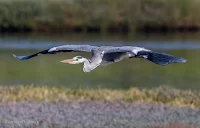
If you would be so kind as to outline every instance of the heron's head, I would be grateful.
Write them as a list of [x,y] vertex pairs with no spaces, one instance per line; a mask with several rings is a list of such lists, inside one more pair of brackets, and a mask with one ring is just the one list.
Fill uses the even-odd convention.
[[60,62],[65,63],[74,64],[78,64],[83,63],[85,58],[84,58],[81,56],[76,56],[71,59],[68,59],[60,61]]

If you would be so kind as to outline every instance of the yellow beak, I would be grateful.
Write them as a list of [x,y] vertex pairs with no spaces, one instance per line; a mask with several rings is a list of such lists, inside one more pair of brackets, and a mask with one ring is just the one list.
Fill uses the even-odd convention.
[[65,63],[69,63],[75,61],[72,59],[68,59],[64,60],[60,61],[60,62]]

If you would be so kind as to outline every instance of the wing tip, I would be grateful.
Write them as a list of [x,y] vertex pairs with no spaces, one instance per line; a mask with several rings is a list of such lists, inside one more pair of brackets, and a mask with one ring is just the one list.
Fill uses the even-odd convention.
[[14,58],[18,59],[16,55],[14,54],[12,54]]
[[185,63],[187,62],[187,60],[183,58],[182,59],[181,57],[180,62]]
[[24,60],[23,56],[18,56],[14,54],[13,53],[13,57],[19,60]]
[[186,63],[187,61],[187,60],[183,58],[179,58],[178,60],[166,62],[165,63],[161,62],[153,62],[155,63],[162,66],[165,66],[169,64],[176,63]]
[[[176,63],[186,63],[187,61],[187,60],[181,57],[176,57],[168,54],[156,52],[151,52],[147,53],[149,54],[147,58],[149,61],[153,61],[152,62],[157,64],[160,65],[164,66],[169,64]],[[143,52],[140,54],[144,54]]]
[[186,59],[182,58],[178,58],[173,61],[175,63],[186,63],[188,61]]

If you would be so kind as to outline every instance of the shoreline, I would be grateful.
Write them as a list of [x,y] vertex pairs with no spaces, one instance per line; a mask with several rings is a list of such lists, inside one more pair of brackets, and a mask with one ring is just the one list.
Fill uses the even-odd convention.
[[134,127],[141,128],[167,128],[171,127],[192,128],[200,127],[199,91],[192,90],[183,90],[167,87],[162,87],[147,89],[130,88],[126,90],[98,89],[72,89],[61,87],[56,87],[33,85],[17,85],[15,86],[0,86],[0,122],[2,127],[6,128],[15,127],[15,128],[28,127],[32,128],[39,127],[47,127],[52,128],[56,127],[65,128],[85,128],[83,127],[91,128],[95,127],[100,128],[102,127],[109,128],[121,127],[126,128]]
[[162,104],[170,106],[179,107],[181,107],[200,108],[200,92],[195,90],[184,90],[172,88],[166,86],[156,87],[158,88],[145,89],[131,88],[126,90],[98,89],[80,89],[82,88],[73,89],[61,87],[45,86],[46,85],[41,86],[37,85],[27,85],[25,86],[21,85],[15,86],[0,86],[1,93],[0,94],[1,100],[0,98],[0,103],[5,103],[30,102],[44,102],[65,101],[70,102],[93,101],[103,101],[114,102],[119,101],[128,103],[143,102],[154,104]]

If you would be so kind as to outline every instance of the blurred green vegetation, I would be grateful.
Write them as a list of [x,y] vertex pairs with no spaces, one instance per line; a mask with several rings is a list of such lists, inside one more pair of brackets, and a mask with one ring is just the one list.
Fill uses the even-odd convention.
[[138,30],[152,29],[171,30],[182,30],[186,29],[191,30],[197,30],[200,26],[200,15],[198,15],[200,12],[200,0],[0,0],[0,30],[3,31],[11,30],[12,31],[20,31],[18,30],[27,31],[64,31],[87,32],[92,32],[96,31],[101,32],[110,32],[114,31],[125,32],[134,32]]
[[132,88],[125,90],[121,90],[99,89],[72,89],[60,87],[56,87],[41,85],[43,86],[35,85],[30,85],[26,86],[22,85],[17,85],[19,86],[0,86],[0,102],[14,102],[35,101],[39,102],[42,101],[50,102],[54,101],[58,101],[62,100],[70,102],[85,101],[105,101],[114,102],[118,101],[127,102],[144,102],[156,104],[164,104],[172,106],[185,107],[185,106],[195,108],[199,108],[200,106],[200,93],[199,91],[183,90],[167,87],[168,86],[154,88],[150,89],[144,89]]

